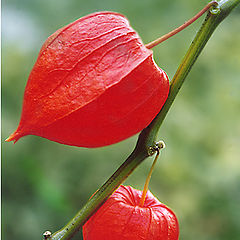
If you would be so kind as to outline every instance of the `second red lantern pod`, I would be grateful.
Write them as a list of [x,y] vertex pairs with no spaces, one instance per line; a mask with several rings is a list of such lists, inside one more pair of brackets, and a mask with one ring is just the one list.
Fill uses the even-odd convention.
[[98,147],[116,143],[137,133],[147,126],[154,118],[162,107],[168,95],[169,87],[169,81],[165,72],[154,63],[151,50],[146,48],[136,32],[131,28],[127,19],[121,14],[109,12],[99,12],[84,17],[60,29],[48,38],[41,49],[36,62],[29,77],[25,91],[21,120],[17,129],[6,141],[15,141],[26,135],[37,135],[60,143],[84,147]]
[[160,202],[148,191],[143,207],[139,205],[142,194],[142,191],[137,190],[129,186],[120,186],[109,198],[91,218],[87,221],[83,227],[83,236],[84,240],[158,240],[178,240],[179,234],[179,230],[178,221],[174,213],[165,205]]

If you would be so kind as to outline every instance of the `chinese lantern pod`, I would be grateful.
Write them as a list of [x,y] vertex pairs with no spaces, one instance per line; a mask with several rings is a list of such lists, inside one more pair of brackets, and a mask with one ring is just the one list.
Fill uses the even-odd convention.
[[129,186],[120,186],[100,208],[85,224],[83,227],[83,236],[84,240],[103,240],[107,239],[122,240],[122,239],[127,240],[178,240],[179,234],[179,230],[178,221],[174,213],[165,205],[161,203],[148,191],[143,207],[138,206],[141,198],[142,192]]
[[127,138],[139,132],[149,124],[161,109],[167,97],[169,89],[169,81],[165,72],[156,66],[152,56],[152,52],[145,47],[138,35],[130,26],[128,20],[121,14],[109,12],[99,12],[84,17],[60,29],[46,40],[42,48],[28,80],[24,96],[22,114],[19,126],[15,133],[10,136],[7,141],[16,141],[23,136],[31,134],[43,137],[64,144],[85,147],[97,147],[112,144]]

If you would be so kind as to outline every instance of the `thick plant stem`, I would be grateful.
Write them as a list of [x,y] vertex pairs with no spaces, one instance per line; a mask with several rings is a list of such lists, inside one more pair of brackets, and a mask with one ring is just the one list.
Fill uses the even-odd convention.
[[157,134],[163,121],[165,118],[168,111],[172,105],[174,100],[178,93],[186,77],[190,71],[193,65],[194,64],[216,28],[221,22],[240,2],[240,0],[223,0],[219,2],[217,7],[208,12],[207,16],[201,27],[190,46],[186,54],[180,64],[171,82],[170,87],[169,95],[163,107],[157,116],[146,129],[143,130],[144,134],[148,136],[147,142],[147,146],[151,146],[156,139]]
[[59,231],[55,233],[50,237],[45,239],[58,240],[69,239],[74,234],[101,205],[118,187],[131,173],[142,161],[148,157],[148,152],[144,150],[143,143],[142,141],[138,141],[138,143],[132,153],[122,165],[118,169],[108,180],[91,198],[85,205],[67,225]]
[[143,130],[139,136],[137,144],[133,152],[127,159],[118,169],[94,195],[76,215],[65,227],[53,234],[48,234],[44,236],[45,239],[54,240],[63,240],[70,239],[81,227],[89,218],[104,202],[114,191],[131,173],[143,160],[154,153],[155,143],[159,129],[168,112],[184,81],[190,70],[216,28],[219,24],[233,9],[236,5],[240,3],[240,0],[222,0],[217,7],[211,10],[208,14],[202,26],[198,32],[185,56],[171,82],[169,95],[161,111],[148,127]]

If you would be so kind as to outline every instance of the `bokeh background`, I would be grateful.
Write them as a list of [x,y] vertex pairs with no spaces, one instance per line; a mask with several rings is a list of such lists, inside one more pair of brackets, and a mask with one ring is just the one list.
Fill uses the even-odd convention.
[[[87,149],[61,145],[35,136],[24,137],[15,145],[3,142],[5,138],[16,129],[20,117],[23,94],[27,79],[41,46],[47,37],[59,28],[89,13],[104,10],[116,11],[126,15],[145,43],[149,42],[179,25],[199,11],[208,2],[204,0],[144,0],[140,1],[132,0],[87,0],[2,0],[2,205],[2,240],[26,240],[41,239],[41,234],[46,230],[56,231],[69,221],[88,199],[124,160],[130,154],[136,142],[137,136],[111,146],[95,149]],[[177,215],[180,223],[180,239],[189,240],[238,240],[240,235],[240,99],[240,8],[238,7],[218,28],[204,50],[188,77],[162,127],[159,136],[167,145],[153,174],[150,184],[150,189],[158,199],[171,207]],[[171,79],[203,19],[154,49],[154,57],[159,66],[163,68]],[[125,183],[141,190],[152,161],[149,159],[136,169]],[[73,239],[82,239],[81,232]]]

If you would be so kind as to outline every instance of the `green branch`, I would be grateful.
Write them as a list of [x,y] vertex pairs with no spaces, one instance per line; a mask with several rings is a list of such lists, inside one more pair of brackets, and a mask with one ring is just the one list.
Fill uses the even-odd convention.
[[70,239],[90,217],[118,187],[132,172],[139,164],[149,156],[153,155],[155,151],[156,141],[157,135],[161,125],[166,116],[166,115],[179,91],[187,75],[216,28],[219,24],[240,2],[240,0],[221,0],[218,6],[210,11],[188,50],[171,82],[169,95],[163,107],[151,124],[140,133],[135,149],[129,157],[94,195],[76,215],[67,225],[57,232],[51,235],[50,231],[45,233],[44,238],[50,240],[63,240]]

